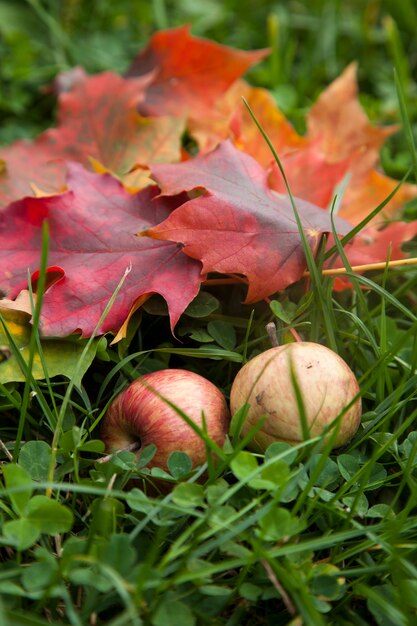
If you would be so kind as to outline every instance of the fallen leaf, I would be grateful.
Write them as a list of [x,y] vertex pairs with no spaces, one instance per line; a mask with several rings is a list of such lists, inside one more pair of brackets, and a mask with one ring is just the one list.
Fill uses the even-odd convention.
[[[315,142],[306,146],[283,155],[280,159],[292,194],[323,208],[329,207],[332,202],[337,184],[341,181],[347,172],[348,164],[344,161],[333,163],[328,162],[321,151],[320,147]],[[273,163],[270,169],[269,184],[271,188],[281,193],[287,193],[285,182],[277,164]]]
[[56,155],[55,149],[41,138],[33,142],[26,140],[19,140],[8,146],[0,149],[0,157],[4,163],[4,168],[0,173],[0,210],[11,202],[26,196],[34,196],[33,183],[45,193],[56,193],[64,189],[66,177],[66,166],[64,161]]
[[25,316],[29,322],[32,316],[32,309],[36,304],[36,293],[32,293],[32,299],[29,290],[24,289],[20,292],[15,299],[16,300],[11,300],[7,298],[0,298],[0,313],[4,313],[5,310],[18,312],[22,315],[22,319]]
[[[204,272],[238,273],[247,277],[249,283],[246,302],[253,302],[264,298],[298,280],[302,275],[306,267],[304,250],[291,205],[288,199],[268,189],[266,172],[253,158],[239,151],[229,142],[223,142],[212,152],[180,164],[153,166],[152,172],[160,187],[162,194],[175,195],[184,190],[204,189],[205,193],[179,206],[165,221],[154,227],[146,230],[144,234],[158,239],[181,242],[184,246],[184,252],[193,258],[201,260]],[[309,245],[315,250],[323,232],[331,230],[328,213],[302,200],[297,200],[297,206]]]
[[[82,378],[96,355],[100,340],[94,340],[85,355],[83,355],[86,341],[74,339],[45,339],[41,340],[42,357],[37,347],[33,358],[32,375],[37,380],[45,379],[47,374],[50,378],[60,375],[73,380],[75,385],[80,387]],[[2,322],[0,319],[0,345],[3,352],[6,347],[8,351],[7,358],[0,362],[0,382],[4,384],[12,382],[24,382],[28,377],[24,367],[22,368],[15,352],[16,348],[21,358],[27,367],[29,362],[30,350],[29,346],[32,329],[26,312],[17,309],[3,308],[4,303],[0,299],[0,311]]]
[[[138,114],[136,108],[151,77],[147,76],[136,79],[126,79],[110,72],[106,72],[92,76],[78,72],[71,89],[62,91],[58,100],[58,126],[46,131],[33,141],[19,141],[0,149],[0,157],[5,163],[4,171],[0,175],[0,205],[5,206],[12,201],[33,194],[33,187],[38,188],[47,193],[56,193],[64,189],[66,173],[65,161],[78,161],[92,170],[91,160],[98,162],[107,170],[122,176],[130,176],[131,171],[140,164],[146,165],[152,162],[175,162],[181,158],[181,138],[184,131],[184,121],[177,117],[145,118]],[[132,186],[149,184],[149,179],[132,176],[127,182]]]
[[[283,156],[303,147],[306,143],[305,139],[296,132],[294,128],[279,109],[271,93],[261,88],[249,87],[244,97],[253,113],[270,140],[279,157]],[[241,97],[234,114],[233,126],[235,139],[240,148],[255,158],[260,164],[267,166],[274,160],[270,149],[253,120]]]
[[98,161],[111,171],[119,175],[125,175],[137,164],[147,164],[151,162],[172,162],[180,159],[181,136],[184,130],[183,120],[168,118],[150,119],[141,117],[136,110],[138,104],[150,79],[148,75],[138,79],[126,79],[110,72],[105,72],[94,76],[86,76],[82,82],[79,78],[72,90],[60,93],[59,102],[58,127],[44,132],[44,139],[54,146],[57,153],[70,160],[77,160],[87,166],[90,156]]
[[307,116],[307,140],[316,142],[320,141],[322,152],[331,163],[351,158],[351,165],[357,170],[361,168],[361,159],[370,152],[376,155],[386,139],[398,130],[398,126],[379,127],[372,125],[358,100],[358,87],[356,77],[356,64],[352,63],[345,70],[329,87],[322,92],[310,110]]
[[[380,229],[372,227],[365,228],[355,237],[351,244],[346,246],[346,253],[351,265],[359,265],[376,263],[406,258],[407,255],[403,251],[402,247],[405,242],[411,240],[417,233],[417,221],[409,222],[395,221]],[[344,266],[340,259],[332,266],[339,267]]]
[[[379,172],[379,151],[385,140],[399,129],[398,125],[379,127],[370,122],[358,99],[358,87],[356,75],[356,64],[352,63],[327,89],[323,91],[307,115],[307,132],[306,139],[311,143],[319,144],[326,161],[330,164],[348,161],[351,178],[344,194],[339,214],[353,224],[358,224],[374,209],[385,200],[399,182]],[[394,197],[384,208],[381,214],[371,222],[376,226],[383,219],[391,218],[404,203],[417,195],[417,186],[405,183]]]
[[158,189],[154,186],[136,194],[129,194],[116,179],[107,174],[91,174],[78,164],[70,164],[69,168],[68,191],[60,195],[43,198],[26,198],[11,204],[2,212],[0,226],[0,288],[12,299],[27,285],[27,271],[34,272],[38,269],[40,255],[42,222],[47,218],[50,226],[49,264],[53,267],[53,279],[44,296],[41,320],[41,329],[44,336],[65,336],[79,331],[83,337],[91,335],[127,267],[131,269],[113,306],[98,332],[117,332],[138,300],[146,294],[159,293],[167,300],[172,329],[184,310],[198,292],[201,280],[201,265],[183,254],[179,245],[134,236],[136,233],[164,220],[182,199],[157,199]]
[[[366,227],[359,233],[355,237],[351,242],[347,244],[344,251],[351,266],[355,266],[370,265],[378,263],[392,261],[406,258],[407,256],[403,249],[403,244],[417,235],[417,221],[410,222],[394,221],[379,229],[372,226]],[[335,289],[338,291],[352,287],[350,279],[346,277],[340,276],[335,279],[334,284]],[[325,267],[345,267],[341,257],[337,255],[329,260]],[[329,239],[329,247],[333,244]]]
[[160,31],[153,35],[148,46],[134,59],[126,76],[142,76],[154,72],[154,78],[146,90],[144,99],[139,104],[139,112],[143,115],[199,116],[213,116],[218,99],[226,92],[228,88],[254,64],[260,61],[269,53],[267,49],[249,52],[234,49],[203,38],[195,37],[190,34],[188,25]]
[[[360,223],[366,216],[383,202],[394,190],[398,186],[399,182],[373,169],[369,171],[361,175],[352,177],[343,197],[339,215],[350,221],[354,225]],[[407,202],[417,196],[417,186],[407,183],[403,183],[391,200],[387,203],[379,214],[374,218],[372,222],[375,226],[395,216],[398,210]]]
[[251,86],[243,80],[237,80],[215,105],[216,115],[206,116],[194,116],[191,112],[188,122],[189,133],[197,140],[201,151],[207,152],[226,139],[231,139],[238,148],[254,157],[260,164],[267,166],[272,162],[273,156],[266,142],[262,137],[243,100],[246,100],[258,121],[267,134],[279,156],[306,145],[305,139],[298,134],[279,109],[272,95],[265,89]]

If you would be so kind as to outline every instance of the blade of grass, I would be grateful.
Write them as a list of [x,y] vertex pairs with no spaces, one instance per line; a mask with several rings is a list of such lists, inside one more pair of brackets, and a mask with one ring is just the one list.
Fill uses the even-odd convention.
[[13,453],[13,460],[17,461],[23,434],[33,380],[32,371],[38,338],[40,317],[46,282],[46,275],[49,245],[49,225],[46,219],[42,224],[42,237],[38,284],[38,292],[35,306],[32,317],[32,327],[29,344],[29,350],[27,370],[30,374],[27,378],[25,382],[22,398],[22,403],[18,428],[15,441],[15,445]]
[[401,116],[403,126],[405,131],[405,135],[412,160],[413,172],[415,180],[417,181],[417,152],[412,128],[408,112],[408,108],[406,100],[405,93],[403,86],[403,79],[398,69],[394,69],[394,75]]
[[277,164],[282,176],[288,193],[302,243],[308,269],[313,282],[314,292],[317,297],[318,303],[322,314],[329,347],[337,352],[337,346],[334,331],[334,325],[330,309],[326,304],[326,299],[322,285],[320,273],[315,260],[313,252],[309,244],[291,189],[282,164],[274,147],[271,141],[262,127],[245,98],[243,99],[244,104],[257,127],[268,146]]
[[[377,216],[396,194],[400,188],[408,178],[412,170],[410,167],[402,179],[390,194],[372,211],[362,220],[340,239],[342,246],[344,246],[356,236],[373,218]],[[335,245],[326,252],[326,259],[327,259],[334,255],[337,251],[336,245]]]
[[[99,329],[111,308],[127,276],[130,271],[130,267],[128,267],[118,284],[97,323],[89,339],[86,344],[77,364],[74,371],[73,377],[70,381],[66,390],[55,427],[51,446],[52,450],[50,460],[48,472],[48,481],[52,483],[54,474],[57,454],[58,452],[58,442],[62,432],[62,426],[68,405],[69,405],[71,394],[75,384],[75,380],[82,366],[82,363]],[[48,497],[52,495],[52,491],[48,488],[47,493]]]

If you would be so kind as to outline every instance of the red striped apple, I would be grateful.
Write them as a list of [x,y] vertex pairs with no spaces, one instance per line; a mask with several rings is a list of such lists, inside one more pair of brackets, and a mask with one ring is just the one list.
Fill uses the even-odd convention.
[[169,404],[167,400],[184,413],[199,427],[203,429],[203,414],[208,436],[220,446],[224,445],[229,423],[229,411],[224,397],[218,388],[208,380],[197,374],[186,370],[176,369],[167,369],[144,375],[133,382],[113,400],[103,420],[101,435],[109,451],[119,450],[137,442],[140,450],[151,443],[157,446],[156,453],[149,465],[166,469],[169,456],[173,451],[182,451],[188,454],[194,466],[202,464],[206,461],[206,446],[203,440],[174,408]]
[[[246,403],[251,405],[241,432],[243,436],[265,415],[266,420],[249,445],[254,449],[263,452],[272,442],[281,441],[296,443],[303,440],[303,428],[296,391],[301,393],[302,403],[310,437],[319,436],[326,427],[333,423],[336,433],[333,443],[333,448],[341,446],[350,440],[359,427],[361,416],[361,401],[359,395],[359,385],[352,371],[343,359],[327,347],[311,342],[296,342],[267,350],[246,363],[238,373],[232,385],[230,403],[232,414]],[[332,428],[327,436],[332,438]]]

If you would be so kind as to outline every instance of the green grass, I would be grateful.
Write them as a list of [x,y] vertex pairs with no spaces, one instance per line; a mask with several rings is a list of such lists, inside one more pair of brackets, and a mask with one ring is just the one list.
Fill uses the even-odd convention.
[[[5,469],[0,487],[0,623],[5,626],[90,625],[128,626],[339,625],[413,626],[417,618],[417,317],[415,311],[416,269],[404,268],[354,277],[345,266],[355,288],[336,295],[332,289],[332,278],[320,275],[321,256],[311,263],[311,290],[296,284],[270,304],[243,305],[245,286],[211,287],[180,320],[175,340],[157,298],[150,301],[132,326],[129,339],[98,353],[79,388],[62,376],[37,382],[22,360],[27,382],[0,385],[0,458]],[[358,60],[367,114],[379,121],[401,120],[406,132],[390,142],[382,158],[390,174],[402,177],[417,161],[414,141],[416,92],[411,77],[415,73],[417,13],[411,0],[369,3],[316,0],[311,2],[200,2],[169,2],[53,2],[0,2],[0,49],[5,60],[0,69],[0,110],[4,120],[0,133],[3,141],[35,134],[52,123],[53,103],[38,88],[73,63],[83,63],[90,71],[123,70],[156,28],[192,21],[194,33],[247,49],[273,44],[273,56],[252,73],[250,79],[273,90],[286,113],[299,127],[312,100],[354,57]],[[305,339],[331,345],[353,369],[360,384],[364,416],[360,430],[349,444],[335,452],[319,437],[293,446],[276,442],[263,454],[251,452],[238,435],[244,411],[234,417],[229,440],[217,465],[208,464],[193,474],[183,454],[172,457],[168,473],[146,467],[146,459],[123,450],[106,463],[98,462],[104,452],[98,428],[111,398],[140,374],[168,367],[190,368],[213,381],[228,397],[234,376],[245,361],[270,346],[265,325],[274,320],[282,342],[292,326]],[[30,343],[32,356],[42,349],[36,323]],[[46,267],[48,236],[45,230],[43,256]],[[40,298],[33,314],[39,318]]]

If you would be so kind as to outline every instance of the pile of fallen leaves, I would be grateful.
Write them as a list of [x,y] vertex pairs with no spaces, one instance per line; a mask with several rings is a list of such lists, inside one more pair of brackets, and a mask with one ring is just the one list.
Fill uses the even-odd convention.
[[[0,303],[0,312],[24,309],[19,303],[31,275],[35,291],[40,261],[43,223],[47,219],[50,232],[47,277],[40,323],[42,337],[90,336],[126,269],[130,270],[107,317],[98,330],[122,337],[131,314],[153,294],[160,294],[167,302],[172,329],[211,272],[243,277],[248,287],[246,302],[259,301],[299,280],[307,268],[304,250],[294,211],[280,170],[245,104],[245,100],[277,151],[292,192],[307,240],[314,254],[323,234],[332,232],[330,209],[337,188],[343,187],[338,215],[341,233],[358,224],[393,192],[398,183],[378,170],[379,151],[385,139],[399,128],[375,126],[370,123],[357,99],[356,67],[352,64],[318,99],[307,115],[305,136],[299,135],[280,111],[268,90],[252,87],[240,77],[268,54],[268,50],[249,52],[235,50],[191,35],[185,26],[155,33],[148,46],[134,60],[126,76],[106,72],[90,76],[80,67],[58,76],[53,86],[58,98],[57,125],[30,141],[19,141],[0,149],[0,288],[4,296]],[[346,255],[353,265],[404,257],[400,244],[417,234],[417,224],[403,222],[397,213],[406,201],[417,195],[417,187],[404,183],[382,210],[346,247]]]

